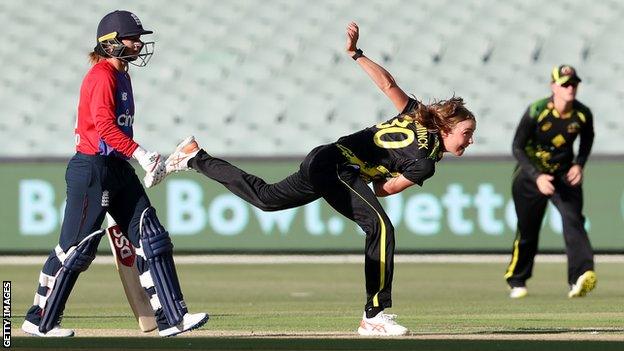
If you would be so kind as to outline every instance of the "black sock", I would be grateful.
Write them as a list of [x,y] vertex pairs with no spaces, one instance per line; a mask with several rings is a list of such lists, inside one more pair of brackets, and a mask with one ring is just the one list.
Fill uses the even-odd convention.
[[374,317],[384,309],[381,307],[369,307],[365,310],[366,316],[366,318],[372,318]]

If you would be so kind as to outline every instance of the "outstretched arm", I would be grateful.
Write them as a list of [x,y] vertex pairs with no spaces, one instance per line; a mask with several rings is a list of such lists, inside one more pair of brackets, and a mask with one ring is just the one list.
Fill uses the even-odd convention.
[[[398,111],[402,112],[406,106],[409,100],[409,96],[398,86],[392,75],[379,65],[362,54],[356,60],[356,61],[372,79],[379,88],[392,102]],[[346,46],[346,51],[349,56],[353,58],[357,51],[357,42],[359,38],[359,28],[355,22],[352,22],[348,25],[346,33],[347,37]]]

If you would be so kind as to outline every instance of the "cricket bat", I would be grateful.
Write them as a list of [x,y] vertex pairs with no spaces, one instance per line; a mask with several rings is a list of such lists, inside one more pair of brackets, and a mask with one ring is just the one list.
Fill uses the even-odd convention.
[[134,247],[125,233],[123,233],[111,216],[107,214],[108,222],[108,227],[106,231],[119,275],[128,301],[133,312],[138,322],[140,329],[144,332],[149,332],[157,328],[157,324],[155,319],[153,310],[148,296],[141,284],[140,285],[139,272],[136,265],[136,259],[137,255]]

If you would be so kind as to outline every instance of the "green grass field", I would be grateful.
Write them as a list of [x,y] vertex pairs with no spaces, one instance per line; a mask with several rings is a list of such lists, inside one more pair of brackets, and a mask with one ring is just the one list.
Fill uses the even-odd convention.
[[[618,263],[602,263],[597,266],[598,287],[589,297],[571,300],[566,297],[565,267],[564,263],[537,263],[533,279],[529,283],[530,296],[519,301],[509,299],[503,277],[505,265],[498,263],[402,263],[395,265],[394,306],[389,312],[398,314],[398,321],[412,330],[412,337],[405,339],[365,339],[356,337],[356,330],[364,303],[363,266],[359,264],[189,264],[177,266],[190,311],[208,311],[211,319],[204,328],[185,337],[163,339],[153,337],[154,333],[141,335],[125,299],[119,279],[113,266],[93,265],[79,280],[66,308],[63,326],[77,329],[77,338],[61,340],[22,337],[18,330],[26,310],[31,305],[40,266],[4,266],[0,268],[2,280],[12,280],[13,347],[17,349],[38,348],[91,349],[176,349],[281,350],[373,349],[400,350],[525,350],[556,349],[575,350],[624,350],[624,269]],[[525,334],[527,340],[506,340],[505,335]],[[575,339],[590,339],[566,341],[567,335]]]

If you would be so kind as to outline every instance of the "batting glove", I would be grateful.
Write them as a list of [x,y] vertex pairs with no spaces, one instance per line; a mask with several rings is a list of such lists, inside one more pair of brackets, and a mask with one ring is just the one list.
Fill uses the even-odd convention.
[[139,146],[134,152],[133,156],[139,163],[146,173],[143,179],[144,184],[146,188],[150,188],[161,182],[166,176],[166,167],[162,156],[156,152],[149,152]]

